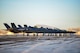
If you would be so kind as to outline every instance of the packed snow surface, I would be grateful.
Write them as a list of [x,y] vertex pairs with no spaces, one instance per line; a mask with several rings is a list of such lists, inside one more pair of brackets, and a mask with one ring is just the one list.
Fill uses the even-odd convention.
[[[57,38],[59,39],[51,40],[39,40],[31,41],[23,42],[19,42],[11,44],[6,44],[0,45],[0,53],[80,53],[80,38]],[[8,43],[6,42],[1,42],[4,43]]]

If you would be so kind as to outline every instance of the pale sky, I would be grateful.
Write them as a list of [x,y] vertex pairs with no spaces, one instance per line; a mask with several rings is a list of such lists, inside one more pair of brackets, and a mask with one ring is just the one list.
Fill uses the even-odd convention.
[[37,25],[35,24],[47,25],[59,28],[64,29],[72,27],[80,27],[80,0],[0,0],[0,29],[4,29],[6,27],[2,24],[4,23],[8,23],[10,25],[11,22],[13,22],[17,24],[22,24],[20,25],[26,24],[32,26]]

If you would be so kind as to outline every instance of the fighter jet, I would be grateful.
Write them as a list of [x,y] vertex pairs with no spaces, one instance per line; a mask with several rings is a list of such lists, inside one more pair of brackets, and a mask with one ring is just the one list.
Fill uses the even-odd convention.
[[15,33],[22,32],[28,29],[26,28],[28,27],[24,28],[20,25],[18,25],[18,27],[14,24],[16,23],[11,23],[11,27],[12,26],[11,28],[7,23],[4,23],[4,24],[7,29],[8,30]]
[[8,30],[15,33],[23,32],[28,33],[74,33],[76,32],[69,31],[58,29],[45,28],[41,27],[42,28],[38,28],[30,26],[24,25],[24,27],[23,27],[20,25],[16,26],[15,23],[11,23],[11,27],[6,23],[4,23],[4,24],[7,29]]

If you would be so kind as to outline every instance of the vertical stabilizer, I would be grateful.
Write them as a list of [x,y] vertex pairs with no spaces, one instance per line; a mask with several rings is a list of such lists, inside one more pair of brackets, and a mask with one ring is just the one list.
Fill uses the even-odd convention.
[[11,25],[13,29],[17,29],[16,25],[14,24],[16,23],[11,23]]
[[7,29],[8,29],[12,28],[6,23],[4,23],[4,24]]
[[24,28],[27,28],[27,25],[24,25]]
[[19,28],[24,28],[20,25],[18,25]]

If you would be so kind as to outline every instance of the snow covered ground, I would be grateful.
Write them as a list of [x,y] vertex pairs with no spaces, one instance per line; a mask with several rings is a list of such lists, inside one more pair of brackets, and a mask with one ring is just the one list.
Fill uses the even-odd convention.
[[[0,45],[0,53],[80,53],[80,38],[59,38],[55,40],[39,40],[31,41],[23,42],[19,42],[11,44],[5,44],[7,45],[3,44],[5,45]],[[3,42],[2,41],[2,43],[3,43]]]

